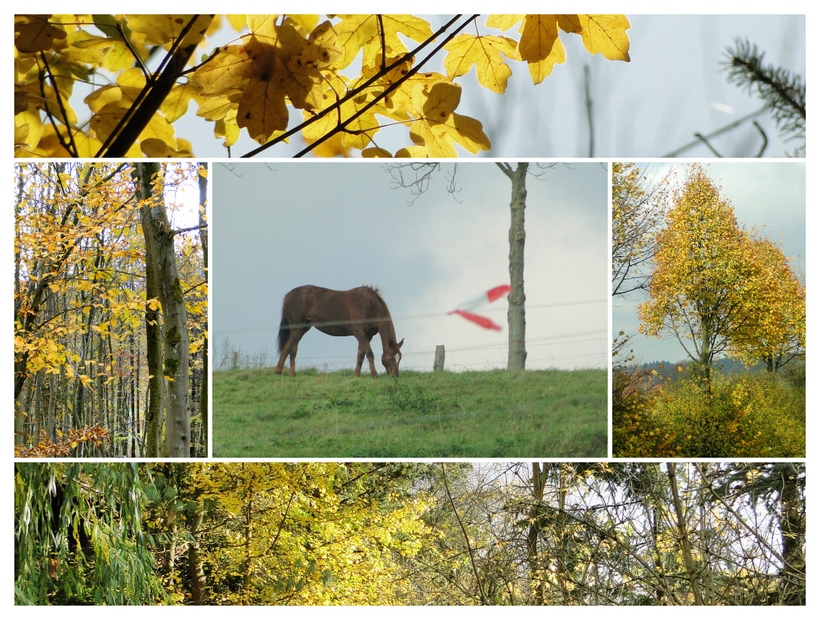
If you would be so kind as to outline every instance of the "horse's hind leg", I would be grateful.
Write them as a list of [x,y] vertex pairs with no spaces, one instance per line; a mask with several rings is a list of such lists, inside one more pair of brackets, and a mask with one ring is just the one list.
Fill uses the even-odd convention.
[[284,364],[287,357],[290,351],[291,345],[291,339],[290,334],[287,339],[282,346],[279,359],[275,369],[275,374],[281,374],[283,371]]
[[283,369],[286,358],[289,356],[290,360],[289,367],[289,376],[295,376],[295,360],[298,348],[299,341],[307,330],[298,330],[292,329],[290,333],[289,337],[283,346],[281,351],[279,360],[275,369],[275,374],[281,374]]

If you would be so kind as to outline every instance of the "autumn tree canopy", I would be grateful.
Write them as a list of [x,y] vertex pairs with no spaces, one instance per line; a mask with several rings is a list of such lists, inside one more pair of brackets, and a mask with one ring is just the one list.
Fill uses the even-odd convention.
[[[358,153],[365,157],[456,157],[459,149],[475,154],[492,148],[479,120],[458,113],[462,90],[459,80],[474,69],[480,86],[503,95],[514,64],[524,62],[534,84],[539,84],[567,59],[561,36],[580,35],[587,51],[611,60],[629,61],[628,19],[621,15],[452,15],[435,31],[427,20],[413,15],[19,15],[15,17],[15,155],[19,157],[192,157],[191,142],[176,134],[174,125],[194,103],[198,117],[213,123],[214,134],[228,150],[244,131],[261,146],[243,155],[262,153],[300,133],[307,145],[302,154],[330,155]],[[406,146],[391,153],[378,145],[380,132],[405,132]],[[233,41],[216,48],[208,39],[223,27],[237,32]],[[80,95],[80,85],[92,85]]]
[[769,360],[784,360],[786,355],[798,353],[805,345],[805,290],[791,270],[781,250],[768,240],[760,240],[738,226],[732,206],[701,166],[692,165],[682,190],[667,217],[667,224],[658,236],[654,257],[655,267],[649,282],[649,299],[638,307],[642,332],[650,336],[669,334],[676,338],[707,380],[714,360],[720,352],[754,362],[765,359],[772,370],[777,365]]

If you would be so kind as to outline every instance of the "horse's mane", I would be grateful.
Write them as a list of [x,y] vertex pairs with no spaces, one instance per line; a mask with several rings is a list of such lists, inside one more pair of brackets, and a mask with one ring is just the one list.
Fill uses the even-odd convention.
[[363,285],[362,288],[366,289],[372,292],[376,301],[380,307],[379,309],[387,319],[392,320],[391,318],[389,309],[382,295],[380,290],[377,286],[369,285]]

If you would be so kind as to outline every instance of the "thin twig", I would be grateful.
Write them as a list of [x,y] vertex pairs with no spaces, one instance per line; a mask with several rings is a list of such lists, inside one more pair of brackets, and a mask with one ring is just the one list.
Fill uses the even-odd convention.
[[488,604],[483,590],[483,586],[480,578],[476,564],[475,555],[471,545],[467,531],[458,513],[447,482],[447,478],[445,465],[443,462],[441,466],[444,486],[447,497],[459,526],[462,532],[469,555],[471,567],[475,578],[477,587],[479,592],[479,596],[482,604]]

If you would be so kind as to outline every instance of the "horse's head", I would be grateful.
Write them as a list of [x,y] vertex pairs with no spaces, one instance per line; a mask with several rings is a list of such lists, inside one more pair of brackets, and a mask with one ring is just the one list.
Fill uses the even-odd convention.
[[402,355],[400,350],[403,344],[404,340],[404,339],[397,343],[391,340],[382,355],[382,362],[389,376],[399,377],[399,365]]

